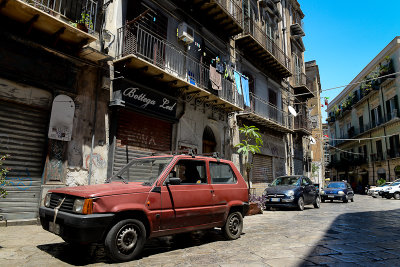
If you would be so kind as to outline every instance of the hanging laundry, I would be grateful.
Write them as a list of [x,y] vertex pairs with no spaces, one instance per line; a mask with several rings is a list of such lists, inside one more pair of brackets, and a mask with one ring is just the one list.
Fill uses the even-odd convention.
[[230,62],[226,63],[224,62],[225,67],[224,78],[232,82],[234,81],[234,65],[231,63]]
[[328,99],[330,98],[325,97],[325,105],[328,106]]
[[237,90],[240,95],[244,94],[242,93],[241,78],[242,75],[236,71],[234,71],[234,77]]
[[242,87],[244,98],[244,104],[249,107],[250,107],[249,89],[249,84],[248,79],[243,76],[241,76],[241,81]]
[[221,82],[222,84],[221,78],[221,74],[216,71],[216,67],[215,69],[211,64],[210,66],[210,73],[209,75],[212,87],[212,89],[217,90],[222,90],[222,89]]
[[224,74],[224,66],[222,62],[216,62],[216,71],[221,74]]

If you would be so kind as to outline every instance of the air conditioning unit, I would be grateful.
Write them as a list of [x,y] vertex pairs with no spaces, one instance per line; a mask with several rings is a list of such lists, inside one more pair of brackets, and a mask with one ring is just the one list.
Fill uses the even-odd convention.
[[193,42],[194,40],[194,32],[193,28],[189,26],[184,22],[183,22],[179,24],[178,29],[178,39],[182,41],[186,44],[189,44]]

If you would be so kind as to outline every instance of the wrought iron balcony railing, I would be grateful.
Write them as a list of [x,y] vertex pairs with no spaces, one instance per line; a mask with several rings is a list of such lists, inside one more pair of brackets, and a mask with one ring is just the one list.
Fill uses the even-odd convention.
[[294,82],[294,86],[299,87],[307,87],[307,77],[305,73],[298,71],[294,71],[294,77],[293,75]]
[[311,133],[312,131],[312,124],[310,119],[305,114],[299,113],[294,119],[294,129],[297,130],[304,130]]
[[290,59],[278,46],[271,38],[267,36],[266,31],[259,27],[258,22],[254,21],[254,20],[247,17],[243,21],[243,25],[244,31],[236,37],[238,38],[242,37],[246,35],[250,35],[267,51],[281,64],[287,69],[290,70]]
[[292,127],[291,126],[288,113],[282,110],[271,104],[267,101],[257,96],[252,93],[250,93],[250,106],[245,109],[254,113],[260,116],[261,117],[265,118],[274,122],[277,124],[290,129]]
[[134,55],[161,69],[167,73],[183,80],[190,84],[206,90],[216,95],[220,98],[236,106],[243,108],[243,96],[238,93],[233,82],[222,78],[221,83],[221,90],[216,91],[211,89],[210,80],[210,73],[209,66],[205,65],[182,50],[139,24],[129,26],[124,26],[118,29],[117,38],[117,48],[116,57],[121,58],[128,55]]
[[230,0],[216,0],[216,1],[235,21],[237,23],[240,25],[242,25],[242,15],[243,17],[242,9],[240,5],[236,3],[238,1]]
[[[92,34],[96,31],[96,24],[100,23],[98,15],[98,5],[97,1],[89,0],[23,0],[24,2],[53,16],[72,25],[76,26],[80,29],[89,33]],[[77,24],[82,24],[82,28]]]

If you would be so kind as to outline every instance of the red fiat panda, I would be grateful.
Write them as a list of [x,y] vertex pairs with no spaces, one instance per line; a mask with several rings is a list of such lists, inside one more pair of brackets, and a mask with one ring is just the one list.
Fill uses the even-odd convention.
[[110,258],[116,261],[128,261],[134,259],[141,252],[147,238],[169,235],[196,230],[220,227],[224,235],[229,239],[236,239],[240,237],[243,225],[243,219],[248,209],[248,191],[245,181],[231,161],[209,157],[185,155],[170,155],[134,159],[124,167],[104,184],[74,187],[66,187],[49,191],[45,199],[45,206],[39,209],[41,223],[43,228],[62,237],[65,241],[73,243],[103,243]]

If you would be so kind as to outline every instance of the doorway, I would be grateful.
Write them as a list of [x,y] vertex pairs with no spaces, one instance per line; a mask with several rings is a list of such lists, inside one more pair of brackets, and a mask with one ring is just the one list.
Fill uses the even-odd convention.
[[212,130],[209,126],[206,126],[203,133],[203,138],[202,153],[209,153],[216,152],[216,144],[217,146],[216,140],[214,134]]

